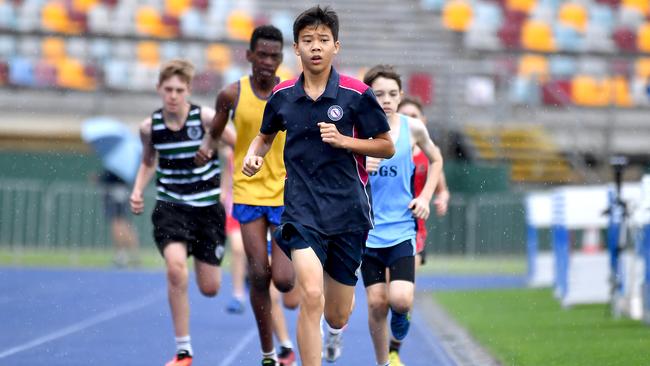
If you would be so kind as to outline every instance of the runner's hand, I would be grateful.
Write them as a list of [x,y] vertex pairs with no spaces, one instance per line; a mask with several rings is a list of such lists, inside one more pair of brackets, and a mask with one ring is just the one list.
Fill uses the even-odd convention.
[[242,171],[244,175],[251,177],[257,173],[261,168],[263,164],[263,158],[259,156],[250,155],[252,156],[245,156],[243,164]]
[[448,190],[444,190],[437,194],[436,195],[434,201],[434,205],[436,209],[436,213],[438,216],[442,216],[446,215],[448,208],[448,203],[450,198],[450,194]]
[[137,215],[141,214],[144,210],[144,202],[142,193],[140,192],[133,191],[130,197],[130,207],[133,214]]
[[319,122],[317,125],[319,126],[322,140],[323,142],[327,143],[333,147],[338,148],[345,148],[344,145],[345,138],[337,129],[335,124],[323,122]]
[[212,158],[214,153],[212,149],[207,147],[201,146],[197,152],[195,156],[194,161],[197,166],[202,166],[208,163]]
[[430,211],[429,207],[429,203],[425,198],[417,197],[412,200],[409,204],[408,208],[412,210],[413,216],[419,219],[427,220],[429,216]]

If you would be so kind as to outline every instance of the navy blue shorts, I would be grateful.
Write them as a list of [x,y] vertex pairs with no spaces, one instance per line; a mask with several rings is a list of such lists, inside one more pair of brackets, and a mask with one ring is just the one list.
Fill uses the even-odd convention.
[[353,232],[331,235],[326,235],[296,223],[283,223],[274,233],[274,237],[280,248],[291,258],[291,250],[312,248],[318,257],[326,273],[339,283],[350,286],[354,286],[358,280],[356,273],[361,263],[361,257],[365,241],[367,240],[367,231]]
[[389,273],[390,277],[389,281],[402,280],[414,283],[415,275],[415,259],[414,261],[415,249],[413,240],[409,239],[393,246],[384,248],[372,248],[366,247],[363,254],[362,259],[361,271],[365,288],[378,283],[386,283],[386,268],[390,269]]
[[275,226],[279,226],[281,217],[284,210],[284,206],[261,206],[241,204],[233,204],[232,215],[240,224],[249,223],[265,216],[270,224]]

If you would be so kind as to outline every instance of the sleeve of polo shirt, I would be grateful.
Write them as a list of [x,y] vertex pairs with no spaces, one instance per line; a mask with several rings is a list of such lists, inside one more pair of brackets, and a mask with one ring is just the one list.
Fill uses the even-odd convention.
[[285,130],[284,124],[281,115],[276,112],[276,105],[279,101],[280,98],[275,93],[268,101],[265,107],[263,118],[260,130],[261,133],[268,135],[274,134],[274,133]]
[[359,133],[359,137],[366,139],[373,137],[381,133],[388,132],[390,129],[385,112],[383,110],[376,99],[375,95],[369,87],[361,96],[355,112],[356,114],[356,120],[355,127]]

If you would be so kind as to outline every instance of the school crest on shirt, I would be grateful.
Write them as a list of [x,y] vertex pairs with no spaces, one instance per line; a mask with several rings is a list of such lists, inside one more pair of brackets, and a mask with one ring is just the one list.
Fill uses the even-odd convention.
[[190,139],[195,140],[197,140],[201,138],[202,136],[202,132],[200,127],[198,126],[189,126],[187,130],[187,135]]
[[338,105],[334,105],[330,107],[329,108],[327,112],[329,118],[333,121],[339,121],[343,116],[343,109]]

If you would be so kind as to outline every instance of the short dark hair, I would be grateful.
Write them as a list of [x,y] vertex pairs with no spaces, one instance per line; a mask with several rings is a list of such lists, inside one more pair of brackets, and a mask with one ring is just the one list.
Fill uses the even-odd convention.
[[398,107],[398,109],[405,105],[409,105],[409,104],[413,105],[417,108],[422,112],[423,112],[423,107],[421,102],[419,98],[417,97],[409,96],[405,96],[401,98],[401,101]]
[[258,41],[261,39],[280,42],[283,46],[283,37],[282,33],[279,29],[272,25],[262,25],[255,28],[252,34],[250,41],[250,50],[254,51]]
[[298,43],[299,32],[305,28],[312,26],[317,27],[320,25],[326,25],[331,31],[335,42],[338,41],[339,25],[339,19],[337,14],[331,7],[327,6],[323,8],[318,5],[303,11],[295,20],[293,26],[293,32],[294,42]]
[[400,90],[402,90],[401,76],[397,73],[392,65],[387,65],[383,64],[381,65],[377,65],[373,67],[364,74],[363,82],[369,86],[378,78],[381,77],[388,79],[392,79],[396,81]]

